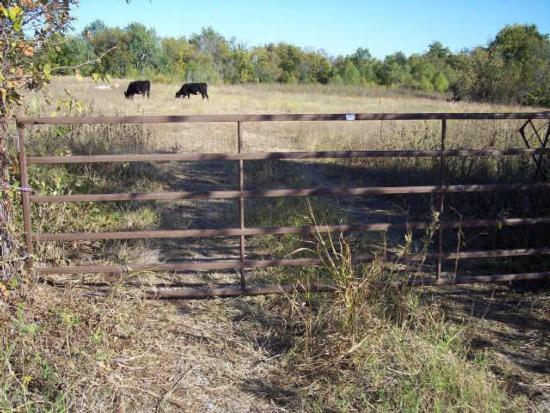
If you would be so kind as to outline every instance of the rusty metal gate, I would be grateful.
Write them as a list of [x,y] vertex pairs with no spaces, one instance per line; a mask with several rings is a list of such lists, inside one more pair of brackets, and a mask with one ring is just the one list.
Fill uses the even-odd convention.
[[[547,146],[550,134],[550,123],[543,137],[534,127],[538,141],[534,144],[528,140],[524,130],[536,119],[550,120],[550,112],[530,113],[388,113],[228,115],[166,116],[29,117],[17,118],[24,226],[27,254],[27,265],[37,275],[92,273],[122,273],[130,269],[119,265],[65,266],[59,267],[32,266],[33,242],[166,238],[204,238],[226,236],[238,237],[240,242],[240,260],[217,260],[131,265],[131,271],[182,271],[234,269],[240,271],[240,284],[229,287],[194,289],[175,288],[150,292],[150,297],[196,297],[268,294],[294,290],[296,286],[284,285],[248,286],[245,270],[270,267],[319,265],[323,263],[320,258],[306,258],[259,260],[247,259],[245,238],[249,236],[268,234],[298,234],[361,231],[385,231],[391,229],[428,229],[433,222],[421,222],[350,224],[315,226],[249,227],[245,225],[245,199],[320,196],[368,196],[394,194],[437,194],[440,217],[438,232],[438,251],[428,254],[426,258],[436,261],[435,274],[430,278],[408,280],[410,284],[433,285],[537,279],[550,277],[550,272],[521,273],[480,276],[454,276],[442,271],[443,262],[449,260],[544,255],[550,255],[550,248],[537,248],[451,252],[443,251],[443,229],[455,228],[549,225],[550,217],[449,220],[445,219],[445,193],[549,190],[549,182],[454,185],[445,182],[446,157],[501,157],[515,155],[531,155],[536,165],[536,176],[540,175],[545,156],[550,150]],[[236,124],[237,153],[118,154],[114,155],[65,156],[27,156],[25,150],[25,130],[33,125],[49,125],[186,123],[187,122],[222,122]],[[28,185],[28,164],[78,164],[136,162],[197,161],[238,161],[239,189],[217,191],[48,195],[34,194]],[[191,199],[232,199],[238,204],[238,227],[215,229],[195,229],[106,232],[32,233],[30,204],[36,203],[167,200],[187,200]],[[301,122],[376,121],[400,121],[423,120],[439,121],[441,125],[440,148],[435,150],[396,150],[265,152],[243,153],[242,126],[248,122]],[[417,158],[435,158],[439,159],[440,179],[439,185],[419,186],[326,187],[293,189],[245,190],[244,162],[255,160],[382,158],[390,157]],[[525,120],[519,131],[527,147],[508,149],[446,149],[447,120]],[[333,291],[333,285],[307,285],[298,288],[310,291]],[[373,256],[359,256],[356,261],[371,261]]]

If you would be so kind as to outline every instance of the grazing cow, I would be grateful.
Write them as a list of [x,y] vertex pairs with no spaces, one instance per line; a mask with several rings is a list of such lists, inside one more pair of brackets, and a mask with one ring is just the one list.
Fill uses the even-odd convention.
[[200,93],[203,99],[206,97],[208,100],[209,98],[207,91],[207,83],[186,83],[182,85],[182,86],[176,94],[175,98],[183,97],[187,96],[188,100],[191,94],[196,95]]
[[133,95],[137,94],[141,94],[145,97],[149,98],[150,94],[150,80],[144,80],[142,81],[134,81],[130,82],[127,89],[124,93],[126,98],[133,98]]

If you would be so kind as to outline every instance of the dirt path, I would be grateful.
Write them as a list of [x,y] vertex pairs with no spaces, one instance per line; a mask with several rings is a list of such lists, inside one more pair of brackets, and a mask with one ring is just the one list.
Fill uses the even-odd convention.
[[[255,328],[249,320],[244,319],[239,307],[247,304],[246,300],[211,300],[207,301],[191,301],[147,303],[149,316],[142,327],[143,331],[154,331],[158,333],[144,335],[148,349],[147,363],[140,359],[134,359],[125,366],[131,377],[133,368],[139,369],[143,378],[149,382],[152,393],[163,397],[159,406],[159,396],[145,397],[153,412],[155,405],[165,411],[210,412],[279,412],[285,410],[264,397],[255,389],[250,387],[248,383],[264,381],[267,377],[278,374],[278,357],[272,357],[257,344],[243,339],[245,331]],[[131,396],[125,392],[126,403],[129,411],[138,411],[143,398],[133,401]],[[121,376],[123,389],[125,376]]]
[[[263,314],[261,307],[269,298],[258,297],[231,299],[145,302],[143,319],[132,336],[140,336],[138,341],[133,340],[118,357],[121,361],[112,375],[113,385],[118,393],[118,405],[129,411],[136,411],[146,406],[145,410],[204,412],[274,412],[288,411],[285,406],[299,404],[297,390],[284,387],[284,371],[279,364],[285,350],[277,341],[277,333],[264,323],[258,323],[257,314]],[[171,203],[157,203],[161,220],[159,227],[163,229],[190,228],[216,228],[236,226],[235,201],[207,200]],[[167,186],[166,190],[181,191],[230,189],[236,187],[237,172],[234,163],[207,162],[195,163],[165,163],[159,172]],[[238,239],[234,238],[158,240],[150,243],[144,257],[157,257],[158,262],[180,262],[185,260],[238,259]],[[212,286],[238,283],[236,270],[227,272],[159,274],[150,283],[168,283],[181,286]],[[311,185],[341,184],[347,179],[357,179],[339,174],[321,174],[316,166],[286,165],[286,167],[299,168]],[[353,205],[354,218],[364,220],[374,203],[367,200]],[[131,391],[135,386],[135,376],[138,372],[148,384],[148,390],[138,396]],[[350,201],[341,201],[338,207],[350,210]],[[250,242],[250,251],[254,255],[254,243]],[[273,382],[282,382],[278,387]]]
[[[291,386],[285,377],[292,369],[285,361],[288,348],[276,326],[269,323],[270,297],[233,299],[145,302],[143,320],[133,333],[131,342],[117,358],[122,361],[111,375],[114,387],[128,411],[140,411],[139,406],[150,406],[144,410],[151,411],[160,406],[160,411],[218,412],[272,412],[295,411],[288,406],[299,406],[301,402],[299,391]],[[464,288],[456,287],[429,291],[441,302],[449,319],[466,329],[466,334],[471,340],[472,354],[484,354],[493,373],[510,394],[525,396],[529,401],[533,412],[548,412],[550,408],[549,392],[550,362],[548,295],[515,293],[506,287],[481,286]],[[127,390],[135,386],[136,380],[144,380],[150,393],[136,394]]]

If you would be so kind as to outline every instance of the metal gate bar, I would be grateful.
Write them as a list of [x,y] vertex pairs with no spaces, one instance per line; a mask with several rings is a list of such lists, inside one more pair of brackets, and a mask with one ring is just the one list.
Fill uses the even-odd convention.
[[[271,285],[255,287],[249,287],[244,293],[240,288],[234,287],[206,288],[201,289],[197,288],[156,288],[146,289],[143,294],[144,298],[153,299],[211,298],[216,297],[236,297],[244,295],[251,296],[273,294],[287,294],[311,292],[318,293],[333,293],[338,291],[338,287],[333,285],[310,283],[312,284],[282,285]],[[469,276],[436,279],[430,278],[421,278],[408,280],[392,284],[397,287],[406,286],[439,286],[484,283],[492,283],[522,280],[536,280],[545,279],[550,277],[550,272],[534,272],[536,273],[512,274],[505,274],[473,277]]]
[[[33,268],[36,273],[42,275],[88,273],[102,273],[121,274],[134,272],[155,271],[190,271],[244,269],[292,266],[299,266],[322,265],[323,261],[319,258],[298,258],[294,259],[252,260],[208,260],[169,264],[140,264],[124,266],[120,265],[105,265],[101,264],[89,266],[38,267]],[[530,256],[550,255],[550,248],[534,248],[529,249],[494,250],[486,251],[473,251],[454,253],[430,253],[425,255],[411,254],[405,258],[410,261],[417,261],[433,259],[451,260],[462,259],[497,258],[509,257]],[[388,262],[396,262],[396,259],[384,259],[370,255],[352,256],[352,263],[370,262],[376,259]]]
[[17,130],[18,132],[18,152],[20,171],[20,182],[22,190],[21,195],[22,201],[23,223],[25,240],[26,254],[26,264],[30,269],[32,266],[32,255],[33,251],[32,236],[31,213],[30,208],[30,189],[28,181],[28,173],[26,153],[25,142],[25,130],[23,125],[18,124]]
[[[243,159],[239,159],[238,163],[239,175],[239,201],[238,205],[239,215],[239,222],[241,231],[245,230],[245,212],[244,179],[244,163]],[[239,238],[239,248],[241,265],[245,260],[245,235],[241,234]],[[241,123],[240,120],[237,124],[237,130],[238,152],[240,154],[242,153],[243,145],[242,140]],[[246,290],[245,267],[241,266],[239,269],[240,275],[240,285],[242,291]]]
[[512,191],[545,190],[550,189],[550,182],[541,183],[521,183],[458,185],[428,186],[369,187],[327,187],[296,189],[248,190],[236,190],[193,192],[180,191],[174,192],[136,193],[88,194],[62,195],[30,195],[29,200],[34,203],[79,202],[118,201],[174,200],[195,199],[225,199],[299,197],[320,196],[367,196],[409,194],[449,193],[491,192],[498,191]]
[[[132,154],[110,155],[84,155],[27,157],[27,164],[56,164],[89,163],[143,162],[195,161],[209,161],[222,160],[226,161],[243,160],[324,159],[354,159],[369,158],[424,157],[436,157],[442,154],[441,150],[368,150],[366,151],[323,151],[301,152],[277,152],[233,153],[189,153],[167,154]],[[502,150],[494,149],[448,149],[442,152],[446,157],[468,157],[472,156],[487,157],[546,154],[550,153],[550,149],[511,148]]]
[[[444,187],[445,181],[446,158],[444,152],[446,148],[446,140],[447,122],[445,118],[441,122],[441,132],[440,155],[439,159],[440,189]],[[438,257],[436,267],[436,278],[439,279],[441,274],[443,262],[441,256],[443,252],[443,226],[439,225],[438,230],[438,248],[440,257]],[[439,192],[439,211],[438,222],[441,223],[443,219],[444,210],[444,200],[445,192],[441,190]]]
[[[534,156],[540,159],[550,151],[545,144],[548,139],[547,132],[541,148],[479,149],[446,149],[447,120],[491,120],[514,119],[519,120],[550,119],[550,112],[528,113],[385,113],[348,114],[210,115],[186,116],[148,116],[48,117],[18,118],[18,127],[24,228],[28,258],[27,265],[31,268],[32,243],[60,241],[208,237],[233,236],[239,237],[239,260],[192,261],[172,264],[143,264],[126,266],[101,264],[89,266],[35,267],[34,271],[39,275],[89,273],[122,273],[132,271],[188,271],[237,269],[240,274],[240,288],[204,289],[184,292],[180,289],[158,295],[159,289],[152,292],[155,297],[183,296],[192,297],[248,295],[295,291],[297,286],[247,286],[245,269],[285,266],[322,265],[322,260],[318,258],[256,260],[246,259],[245,236],[270,234],[300,234],[364,231],[387,231],[391,229],[404,229],[421,230],[429,228],[433,222],[392,222],[292,227],[247,228],[245,221],[245,199],[250,198],[267,198],[321,196],[375,196],[382,195],[439,194],[439,221],[437,251],[422,257],[414,254],[406,258],[412,260],[436,259],[436,277],[405,280],[410,285],[440,285],[475,282],[489,282],[548,277],[548,272],[520,274],[500,274],[475,277],[443,273],[442,267],[445,260],[550,255],[550,248],[537,248],[459,252],[443,252],[443,230],[453,228],[497,227],[504,226],[550,225],[550,217],[491,219],[444,220],[444,195],[448,193],[477,193],[497,191],[537,191],[550,189],[550,182],[465,185],[447,185],[445,174],[447,157],[472,157]],[[237,153],[132,154],[73,156],[25,156],[25,125],[50,125],[183,123],[181,122],[231,122],[237,125]],[[27,164],[50,164],[132,162],[202,161],[238,161],[239,180],[238,190],[178,192],[51,195],[29,194]],[[94,233],[82,233],[32,234],[30,207],[31,203],[134,201],[181,199],[234,199],[237,203],[238,228],[129,231]],[[401,150],[274,152],[244,153],[242,133],[244,122],[347,121],[351,119],[360,121],[441,120],[441,144],[439,150]],[[390,157],[438,158],[440,162],[440,177],[438,185],[385,187],[330,187],[287,189],[245,190],[244,161],[278,159],[319,159],[386,158]],[[297,287],[305,291],[334,291],[334,286],[310,286]],[[375,258],[370,255],[354,257],[355,262],[371,261]]]
[[[60,241],[99,240],[132,239],[177,238],[206,238],[228,236],[241,236],[264,235],[306,234],[337,232],[380,231],[387,231],[392,229],[409,230],[424,230],[430,228],[433,222],[400,222],[394,223],[347,224],[331,225],[306,226],[245,228],[197,229],[171,230],[128,231],[112,232],[81,232],[46,234],[37,234],[32,236],[32,240],[44,242]],[[536,225],[550,225],[550,217],[540,217],[538,218],[476,219],[467,219],[459,221],[443,221],[439,223],[442,228],[468,228]]]
[[[546,132],[544,138],[541,138],[539,133],[532,121],[532,119],[528,119],[519,129],[520,134],[525,144],[528,149],[532,149],[528,138],[525,133],[525,128],[530,125],[535,134],[540,145],[539,149],[545,150],[547,146],[550,135],[550,121],[548,124]],[[535,163],[536,167],[535,171],[533,175],[533,180],[537,180],[541,171],[544,160],[544,152],[538,154],[533,154],[532,158]]]
[[[169,123],[197,123],[220,122],[225,123],[246,122],[292,122],[315,121],[348,121],[350,113],[342,113],[340,114],[268,114],[246,115],[152,115],[118,116],[42,117],[19,117],[17,120],[20,125],[72,125],[95,124],[121,124],[125,123],[136,124]],[[542,112],[474,113],[451,113],[447,112],[419,113],[353,113],[353,121],[428,120],[519,120],[550,119],[550,111]]]

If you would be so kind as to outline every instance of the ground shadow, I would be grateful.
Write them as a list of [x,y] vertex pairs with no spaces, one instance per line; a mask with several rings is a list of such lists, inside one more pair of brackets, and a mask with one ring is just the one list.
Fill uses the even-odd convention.
[[[436,166],[426,163],[421,169],[416,160],[407,163],[400,160],[378,164],[271,160],[245,163],[245,189],[253,190],[260,189],[330,187],[348,186],[353,187],[371,186],[437,185],[439,179]],[[343,216],[346,223],[361,223],[430,221],[439,204],[439,196],[435,194],[408,194],[410,195],[309,197],[312,206],[321,200],[319,207],[333,212],[327,215],[333,222],[319,222],[325,224],[340,224]],[[445,219],[492,218],[545,216],[550,196],[539,192],[515,192],[511,193],[475,193],[447,195],[445,199]],[[203,162],[177,162],[160,165],[158,174],[169,191],[205,191],[238,189],[238,173],[236,162],[220,161]],[[208,228],[238,227],[236,200],[194,200],[168,203],[157,203],[156,208],[160,218],[159,229]],[[457,250],[457,237],[461,237],[459,249],[521,248],[544,246],[547,241],[547,228],[543,225],[535,227],[492,228],[453,230],[446,231],[444,239],[447,251]],[[238,238],[227,238],[166,240],[154,240],[151,246],[160,250],[160,261],[173,262],[190,259],[238,258]],[[292,215],[308,215],[308,200],[301,198],[286,198],[283,203],[280,198],[262,199],[253,198],[245,200],[245,219],[247,227],[262,226],[291,225]],[[473,177],[466,178],[459,172],[448,174],[447,180],[454,184],[507,181],[492,177],[491,172],[481,164],[473,168],[466,168]],[[253,237],[247,237],[248,257],[262,258],[261,250],[255,251]],[[403,241],[404,230],[389,231],[389,239],[394,245]],[[509,176],[518,175],[514,170],[502,175]],[[463,270],[473,270],[469,262]]]

